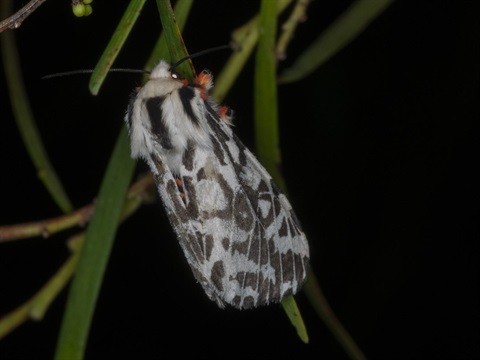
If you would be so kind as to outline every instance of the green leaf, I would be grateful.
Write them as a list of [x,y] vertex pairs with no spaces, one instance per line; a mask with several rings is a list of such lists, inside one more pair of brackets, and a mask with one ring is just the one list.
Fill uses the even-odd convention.
[[[159,37],[149,58],[147,61],[145,68],[147,69],[151,69],[158,63],[160,59],[168,59],[171,61],[177,61],[181,59],[171,59],[165,41],[166,41],[164,32],[162,32]],[[194,0],[178,0],[175,6],[174,12],[177,24],[181,33],[186,23],[192,5]]]
[[[232,41],[238,49],[235,50],[221,72],[216,78],[215,85],[211,92],[211,96],[218,101],[222,101],[236,80],[252,53],[256,44],[257,44],[259,35],[258,22],[259,20],[257,15],[249,21],[249,22],[237,29],[232,34]],[[281,14],[292,1],[293,0],[278,0],[277,5],[277,14]]]
[[260,36],[256,55],[254,88],[255,94],[254,99],[255,117],[256,152],[260,160],[267,170],[279,184],[280,188],[285,188],[281,176],[278,171],[279,162],[281,157],[279,147],[277,97],[275,43],[277,21],[276,6],[276,2],[268,0],[263,0],[261,8],[259,26],[259,32]]
[[[181,33],[176,20],[175,15],[169,0],[157,0],[157,6],[159,10],[161,23],[162,23],[163,31],[169,52],[170,56],[170,62],[175,62],[183,58],[188,55],[185,45],[182,38]],[[179,66],[177,70],[187,78],[192,79],[195,72],[191,61],[187,61]]]
[[[277,97],[275,44],[276,39],[277,17],[277,3],[270,0],[263,0],[261,7],[259,25],[259,42],[256,55],[255,72],[255,118],[256,140],[256,148],[259,159],[280,187],[285,190],[284,180],[279,171],[281,157],[279,147]],[[308,342],[308,335],[303,320],[293,297],[293,295],[283,300],[282,305],[292,324],[296,329],[301,341]]]
[[309,337],[300,312],[293,296],[289,296],[282,301],[282,306],[290,321],[295,328],[300,339],[305,343],[309,343]]
[[109,43],[103,53],[94,70],[90,79],[89,88],[93,95],[97,95],[103,82],[105,79],[114,61],[118,55],[131,31],[144,5],[146,0],[131,0],[131,1],[117,27]]
[[300,80],[304,78],[310,74],[362,33],[366,27],[390,5],[393,3],[393,0],[357,0],[340,16],[336,20],[326,31],[322,32],[310,47],[302,53],[290,68],[284,70],[279,79],[279,83],[288,83]]
[[[2,58],[14,116],[20,133],[29,155],[37,170],[38,176],[51,195],[54,200],[64,213],[68,213],[72,211],[73,207],[50,161],[34,119],[27,94],[24,86],[24,82],[20,67],[20,62],[13,31],[5,31],[0,38],[1,42]],[[11,12],[11,6],[12,2],[5,1],[0,4],[0,18],[7,18]]]
[[120,217],[128,186],[133,173],[135,163],[130,157],[130,149],[126,127],[123,127],[119,136],[105,174],[96,203],[95,212],[87,230],[85,243],[83,247],[77,268],[69,293],[67,304],[57,345],[55,358],[59,360],[67,359],[72,360],[83,359],[87,340],[96,302]]

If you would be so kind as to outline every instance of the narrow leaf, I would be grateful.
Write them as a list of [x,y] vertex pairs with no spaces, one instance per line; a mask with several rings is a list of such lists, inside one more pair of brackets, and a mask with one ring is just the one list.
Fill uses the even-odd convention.
[[[256,140],[256,148],[259,159],[274,179],[279,186],[285,190],[284,180],[279,171],[281,157],[279,147],[277,97],[275,44],[276,38],[277,16],[277,1],[263,0],[261,7],[259,25],[259,42],[256,56],[255,73],[255,118]],[[301,341],[308,342],[308,335],[303,320],[293,297],[292,295],[282,302],[283,307],[292,324],[296,329]]]
[[280,160],[278,125],[277,94],[276,87],[276,67],[275,44],[276,28],[277,24],[276,1],[264,0],[262,2],[259,26],[259,42],[256,55],[255,72],[255,123],[256,151],[259,158],[269,173],[274,177],[275,181],[279,180],[282,184],[281,176],[278,172],[278,167]]
[[[175,62],[183,58],[188,55],[185,45],[182,38],[181,33],[176,20],[175,15],[169,0],[157,0],[157,5],[159,12],[165,38],[170,56],[170,62]],[[186,77],[192,79],[195,72],[191,61],[187,61],[179,66],[178,71],[182,73]]]
[[300,339],[305,343],[309,343],[309,339],[307,331],[300,312],[295,300],[293,296],[289,296],[282,301],[282,306],[290,321],[295,328]]
[[[36,168],[38,176],[49,192],[54,200],[64,213],[68,213],[72,211],[73,207],[50,161],[44,146],[33,116],[20,67],[20,62],[13,31],[5,31],[0,38],[2,58],[13,111],[17,126],[21,135],[30,157]],[[0,18],[5,18],[10,14],[11,10],[12,1],[3,1],[0,5]]]
[[293,65],[282,73],[279,78],[279,83],[288,83],[300,80],[306,77],[361,34],[368,25],[385,10],[388,6],[392,4],[394,0],[357,0],[340,16],[334,22],[328,29],[321,33],[311,46],[300,55]]
[[96,204],[96,209],[88,228],[85,242],[70,291],[59,338],[55,358],[59,360],[66,359],[74,360],[83,358],[96,302],[109,256],[127,190],[134,168],[134,162],[130,157],[130,148],[128,140],[126,127],[123,127],[119,136],[104,177]]
[[[163,31],[159,37],[149,58],[145,66],[145,69],[151,69],[157,64],[160,59],[167,59],[175,61],[180,59],[170,59],[169,53],[165,41],[165,35]],[[185,25],[193,2],[193,0],[178,0],[175,6],[174,12],[178,27],[181,33]]]
[[113,63],[123,46],[135,23],[146,0],[131,0],[110,41],[97,64],[90,79],[89,87],[92,94],[97,95],[101,86],[107,75]]
[[[232,34],[232,41],[237,48],[232,54],[221,72],[216,78],[214,87],[211,94],[213,98],[220,102],[224,99],[226,95],[238,77],[240,73],[253,51],[258,41],[259,32],[258,25],[258,16],[256,16],[237,29]],[[281,14],[292,1],[293,0],[278,0],[277,5],[277,14]]]

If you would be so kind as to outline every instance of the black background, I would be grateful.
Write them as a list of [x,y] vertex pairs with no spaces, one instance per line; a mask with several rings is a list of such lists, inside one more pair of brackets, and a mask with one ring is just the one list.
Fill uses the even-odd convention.
[[[473,359],[479,357],[478,274],[478,177],[477,137],[479,68],[478,41],[479,6],[473,1],[397,1],[363,33],[307,79],[279,87],[282,164],[291,200],[309,238],[312,254],[312,267],[336,314],[369,359]],[[310,335],[309,346],[300,342],[281,308],[275,305],[251,311],[219,310],[195,282],[159,203],[144,207],[119,228],[95,314],[86,355],[90,359],[124,356],[143,358],[296,358],[345,359],[345,354],[311,308],[303,293],[296,297]],[[67,1],[47,1],[16,31],[22,69],[34,114],[49,155],[76,207],[93,201],[121,126],[131,88],[141,84],[137,76],[112,74],[96,98],[87,93],[88,77],[76,76],[46,81],[39,80],[44,74],[94,67],[128,2],[93,2],[94,15],[78,19],[72,16]],[[60,214],[37,177],[13,121],[3,71],[0,75],[0,225],[50,218]],[[67,258],[64,233],[45,239],[29,239],[0,245],[0,314],[6,314],[34,294]],[[259,8],[255,1],[195,1],[184,35],[190,53],[229,42],[229,32],[247,21]],[[41,322],[29,321],[0,341],[0,359],[50,359],[53,355],[67,295],[64,290]],[[142,68],[160,29],[155,2],[149,1],[114,66]],[[285,68],[351,3],[347,1],[313,1],[305,23],[301,24],[280,69]],[[225,101],[236,111],[235,132],[253,149],[252,96],[253,61],[249,63]],[[215,53],[195,60],[196,69],[208,68],[218,74],[229,53]],[[137,172],[147,171],[141,163]]]

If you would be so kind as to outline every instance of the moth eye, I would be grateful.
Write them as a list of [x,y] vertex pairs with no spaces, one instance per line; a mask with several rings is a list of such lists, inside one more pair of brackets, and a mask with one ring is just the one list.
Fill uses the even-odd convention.
[[170,71],[171,75],[171,78],[177,80],[181,79],[180,75],[175,71],[173,70]]
[[211,71],[207,69],[203,69],[205,70],[202,70],[202,74],[209,75],[211,75]]

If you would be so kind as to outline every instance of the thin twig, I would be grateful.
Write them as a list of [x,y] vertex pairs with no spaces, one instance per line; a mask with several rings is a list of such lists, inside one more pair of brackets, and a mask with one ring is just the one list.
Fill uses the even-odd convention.
[[[82,226],[88,222],[94,210],[94,204],[90,204],[81,208],[70,214],[44,220],[28,223],[0,226],[0,243],[21,239],[40,236],[47,237],[53,234],[75,226]],[[151,175],[144,175],[130,187],[127,197],[129,199],[140,196],[143,202],[147,202],[150,200],[148,194],[149,190],[153,185],[153,181]]]
[[290,16],[287,21],[283,24],[282,29],[282,33],[279,39],[276,51],[278,60],[282,60],[286,58],[286,49],[289,43],[292,39],[294,35],[295,30],[298,24],[306,19],[306,11],[308,6],[310,2],[309,0],[298,0]]
[[0,22],[0,32],[2,32],[7,28],[11,29],[15,29],[21,26],[22,22],[37,9],[40,5],[47,0],[31,0],[30,2],[14,14],[4,20]]
[[[43,285],[41,289],[28,300],[13,310],[6,314],[2,314],[0,318],[0,340],[9,334],[29,319],[38,321],[42,319],[48,308],[63,288],[67,285],[73,274],[77,265],[80,253],[77,248],[69,257],[65,262],[49,280]],[[69,239],[69,243],[75,243],[75,246],[80,249],[83,243],[85,235],[83,232],[73,236]]]
[[0,243],[10,241],[32,237],[41,236],[45,238],[50,236],[52,234],[71,227],[75,225],[86,224],[91,216],[94,208],[93,204],[91,204],[81,208],[73,213],[54,218],[28,223],[19,224],[7,226],[0,226]]
[[[29,319],[36,320],[41,320],[51,304],[61,291],[68,283],[75,271],[83,243],[85,239],[85,231],[74,235],[67,240],[68,247],[72,253],[67,260],[57,271],[44,285],[41,289],[28,300],[7,314],[0,316],[0,340]],[[134,213],[141,204],[150,200],[148,192],[156,193],[153,184],[152,176],[149,174],[142,177],[132,185],[127,196],[127,201],[125,201],[120,221],[121,222]]]

